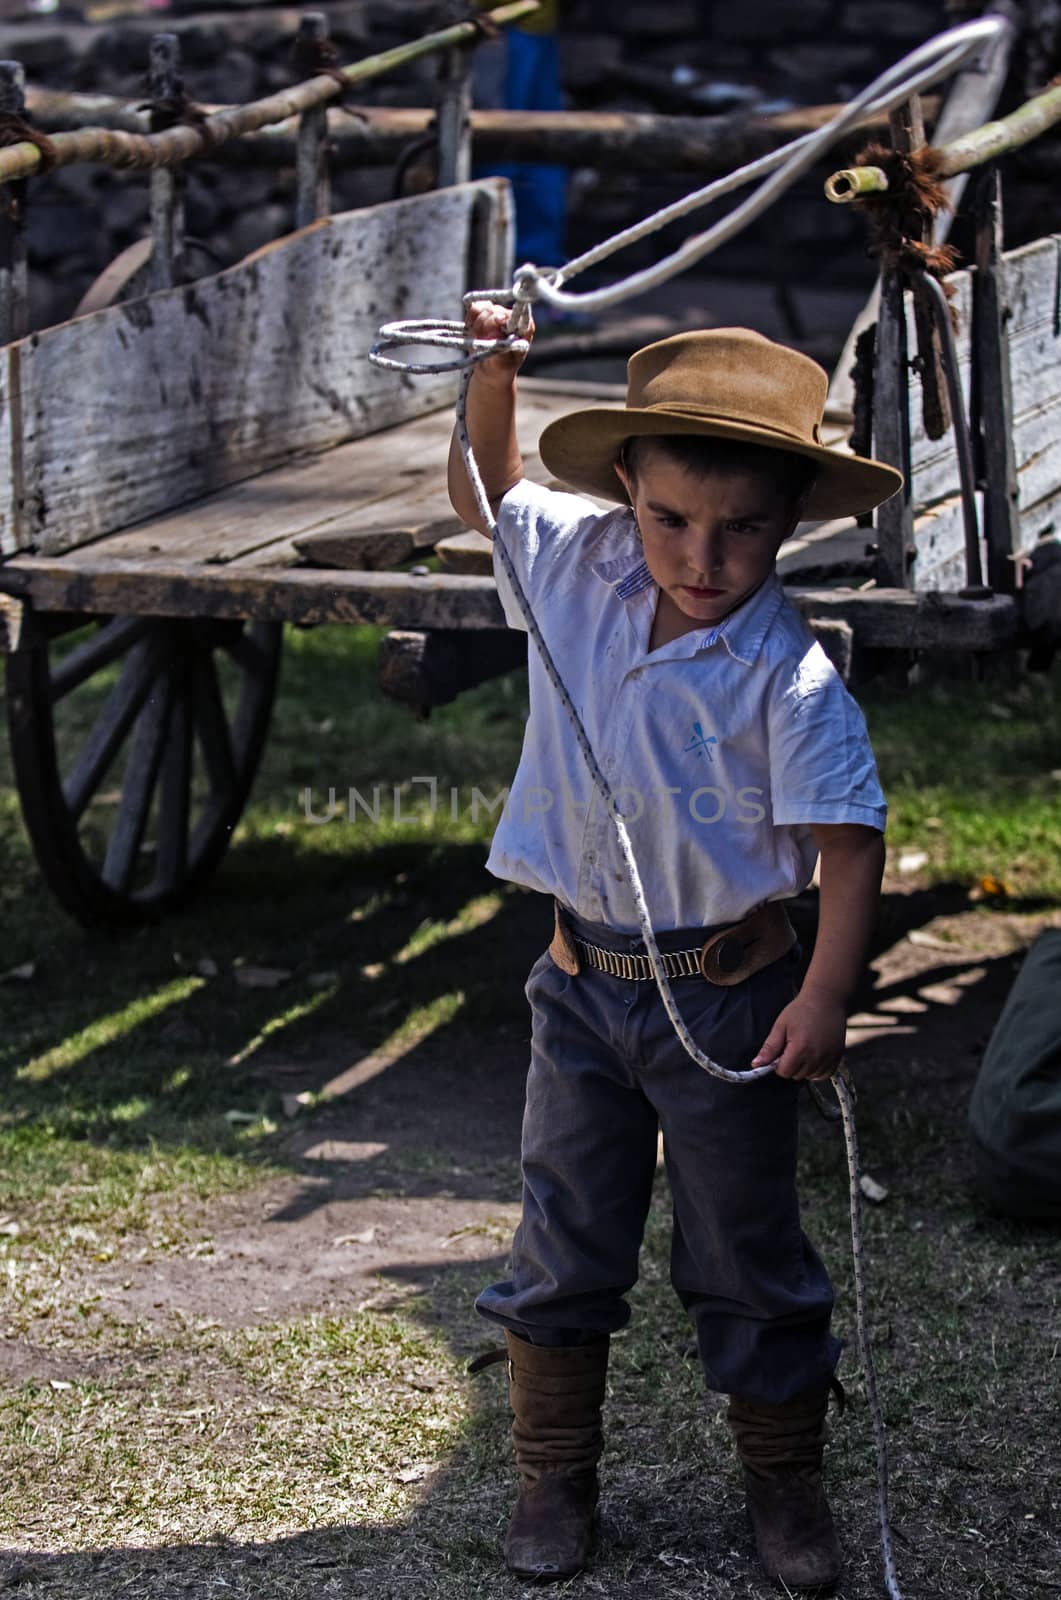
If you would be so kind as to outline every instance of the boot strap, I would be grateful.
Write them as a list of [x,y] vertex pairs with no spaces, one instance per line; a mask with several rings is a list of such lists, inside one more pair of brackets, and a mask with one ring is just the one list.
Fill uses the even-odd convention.
[[480,1354],[469,1363],[466,1369],[468,1375],[475,1376],[493,1365],[508,1361],[508,1352],[506,1347],[502,1346]]

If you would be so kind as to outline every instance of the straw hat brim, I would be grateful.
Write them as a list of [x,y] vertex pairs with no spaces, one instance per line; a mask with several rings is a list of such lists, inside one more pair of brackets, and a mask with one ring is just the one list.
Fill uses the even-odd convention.
[[802,512],[803,520],[823,520],[866,512],[898,492],[903,486],[902,474],[890,466],[859,456],[847,455],[823,445],[812,445],[777,430],[712,418],[699,418],[658,409],[587,408],[551,422],[540,435],[539,452],[545,467],[563,483],[603,499],[627,503],[628,498],[614,467],[622,440],[636,436],[667,435],[701,435],[754,444],[806,457],[817,465],[817,476]]

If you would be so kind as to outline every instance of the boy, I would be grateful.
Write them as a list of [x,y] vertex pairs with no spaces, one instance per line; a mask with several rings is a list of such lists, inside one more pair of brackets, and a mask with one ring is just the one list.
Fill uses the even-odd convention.
[[[763,1569],[790,1588],[828,1588],[839,1578],[840,1551],[820,1480],[826,1412],[840,1346],[829,1332],[833,1290],[821,1261],[800,1228],[795,1179],[798,1083],[831,1076],[843,1052],[846,1006],[864,962],[882,877],[885,806],[860,711],[780,586],[773,562],[799,519],[862,512],[898,490],[902,478],[889,467],[825,449],[819,440],[827,377],[813,361],[744,329],[676,335],[632,357],[626,407],[581,411],[549,425],[539,445],[544,464],[566,484],[623,504],[615,512],[526,482],[514,430],[517,355],[501,354],[478,367],[469,389],[468,428],[499,531],[630,832],[652,919],[683,1017],[702,1050],[731,1071],[776,1060],[775,1074],[737,1086],[699,1070],[675,1036],[652,977],[612,823],[587,774],[564,711],[532,648],[530,713],[519,770],[490,851],[490,871],[554,896],[557,933],[527,981],[534,1026],[523,1135],[523,1206],[508,1279],[483,1291],[476,1307],[505,1330],[520,1491],[505,1545],[508,1566],[526,1576],[566,1576],[583,1567],[593,1546],[608,1336],[626,1324],[661,1129],[674,1205],[672,1283],[693,1320],[707,1386],[725,1394]],[[813,957],[797,993],[798,948],[782,902],[807,887],[820,854],[820,915]],[[452,504],[471,526],[484,528],[455,439],[449,468]],[[468,314],[476,338],[500,337],[508,311],[481,301]],[[499,560],[494,568],[509,624],[523,626]]]

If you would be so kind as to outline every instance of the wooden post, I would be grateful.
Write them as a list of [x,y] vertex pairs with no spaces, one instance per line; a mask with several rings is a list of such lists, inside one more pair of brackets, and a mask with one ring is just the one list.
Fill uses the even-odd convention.
[[[439,163],[438,168],[438,184],[440,188],[468,181],[471,173],[471,143],[470,124],[471,102],[471,52],[467,46],[459,45],[445,52],[440,64],[437,114]],[[454,12],[454,19],[464,9],[459,0]]]
[[[6,344],[28,333],[28,275],[25,236],[25,180],[19,180],[0,187],[0,344]],[[22,116],[25,108],[25,73],[21,64],[14,61],[0,61],[0,111]]]
[[[331,197],[328,155],[327,103],[305,110],[300,117],[297,140],[295,226],[296,230],[327,214],[331,207]],[[328,39],[329,26],[327,14],[320,12],[303,13],[299,23],[298,42],[307,46],[322,44]]]
[[[925,434],[932,440],[942,438],[950,424],[939,332],[934,314],[917,279],[912,284],[917,344],[917,355],[912,365],[919,375],[922,387],[922,411]],[[893,147],[899,152],[907,154],[925,145],[924,122],[920,96],[913,96],[911,100],[891,114],[890,123]],[[915,213],[908,217],[903,227],[908,237],[928,246],[933,242],[934,222]]]
[[1015,565],[1010,558],[1019,548],[1019,497],[1013,440],[1013,408],[1008,333],[1009,310],[1002,259],[1002,203],[998,167],[990,166],[978,173],[972,194],[976,228],[972,315],[973,380],[972,424],[978,448],[978,460],[984,495],[984,527],[987,561],[987,583],[998,593],[1012,592],[1015,588]]
[[899,469],[904,475],[904,489],[878,508],[876,515],[877,555],[876,578],[879,585],[890,588],[911,588],[910,558],[914,551],[910,444],[907,334],[903,279],[889,268],[882,273],[880,306],[874,352],[873,405],[874,456],[878,459]]
[[[150,181],[150,218],[152,243],[149,280],[151,291],[171,288],[184,279],[184,175],[180,167],[152,169]],[[153,101],[172,100],[184,92],[180,69],[180,41],[176,34],[160,33],[152,36],[150,43],[149,68],[149,98]]]
[[[904,490],[877,510],[877,582],[883,585],[905,588],[913,586],[912,565],[916,550],[913,537],[913,489],[910,464],[909,359],[903,273],[887,266],[883,271],[875,353],[873,395],[875,455],[904,473]],[[922,381],[925,430],[930,438],[940,437],[948,423],[939,339],[931,307],[915,292],[914,305],[918,344],[918,367]],[[920,99],[916,96],[889,116],[893,147],[904,154],[924,144],[924,125]],[[928,232],[913,215],[902,224],[907,232]]]

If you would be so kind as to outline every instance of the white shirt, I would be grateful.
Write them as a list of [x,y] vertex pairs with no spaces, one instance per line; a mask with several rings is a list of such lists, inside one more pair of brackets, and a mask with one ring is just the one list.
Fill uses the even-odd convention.
[[[648,570],[629,507],[603,513],[588,500],[523,481],[503,497],[497,527],[631,837],[654,928],[658,931],[736,921],[762,901],[792,897],[809,885],[817,858],[811,823],[858,823],[884,830],[886,810],[862,713],[774,574],[720,623],[697,628],[650,652],[649,641],[659,590]],[[495,875],[557,897],[584,918],[626,933],[640,928],[611,818],[590,777],[571,725],[532,643],[529,652],[530,709],[519,766],[494,836],[486,867]],[[497,553],[494,573],[508,624],[525,628]]]

